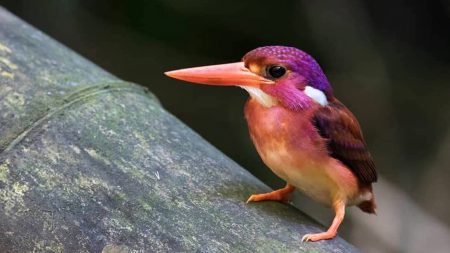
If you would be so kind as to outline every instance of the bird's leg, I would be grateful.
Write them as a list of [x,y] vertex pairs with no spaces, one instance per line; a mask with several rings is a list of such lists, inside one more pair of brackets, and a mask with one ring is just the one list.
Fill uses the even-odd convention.
[[268,193],[251,195],[247,201],[247,203],[253,201],[257,202],[258,201],[270,200],[282,202],[286,203],[289,201],[291,194],[295,189],[295,187],[287,183],[285,187]]
[[307,234],[303,236],[302,241],[311,241],[311,242],[323,240],[331,239],[335,237],[337,233],[337,231],[344,218],[345,212],[345,203],[341,202],[338,202],[333,205],[335,212],[335,218],[334,218],[332,223],[328,230],[325,232],[314,234]]

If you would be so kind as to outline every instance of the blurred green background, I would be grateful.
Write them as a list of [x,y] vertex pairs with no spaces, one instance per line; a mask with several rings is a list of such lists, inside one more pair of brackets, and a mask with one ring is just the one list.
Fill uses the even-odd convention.
[[[294,46],[309,52],[321,65],[334,87],[335,95],[353,111],[362,125],[367,142],[374,156],[381,179],[375,186],[379,216],[369,216],[352,207],[339,234],[366,252],[449,252],[450,245],[450,101],[450,1],[403,0],[383,1],[332,0],[314,1],[220,1],[130,0],[49,0],[45,1],[21,0],[0,0],[0,4],[31,24],[117,76],[146,86],[159,97],[164,107],[253,174],[274,188],[284,185],[260,160],[249,138],[242,110],[248,95],[241,89],[197,86],[166,78],[162,72],[180,68],[238,61],[246,52],[258,46],[279,44]],[[333,213],[297,193],[295,205],[328,226]]]

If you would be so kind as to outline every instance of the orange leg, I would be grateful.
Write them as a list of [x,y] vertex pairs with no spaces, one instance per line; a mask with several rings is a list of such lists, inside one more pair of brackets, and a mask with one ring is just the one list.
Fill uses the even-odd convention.
[[319,233],[315,234],[307,234],[303,236],[302,241],[308,242],[309,241],[313,242],[315,241],[326,240],[331,239],[335,237],[337,233],[337,231],[344,218],[345,212],[345,205],[343,202],[339,202],[334,205],[335,214],[335,218],[333,220],[332,224],[326,232]]
[[273,191],[268,193],[251,195],[247,201],[247,203],[253,201],[257,202],[259,201],[270,200],[282,202],[286,203],[289,201],[291,194],[295,189],[295,187],[289,184],[287,184],[284,188]]

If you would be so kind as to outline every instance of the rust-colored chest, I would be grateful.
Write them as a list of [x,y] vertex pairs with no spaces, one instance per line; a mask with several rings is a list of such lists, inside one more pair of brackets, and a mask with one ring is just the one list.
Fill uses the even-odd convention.
[[329,156],[326,147],[326,141],[319,134],[311,121],[313,115],[316,109],[314,107],[301,111],[291,111],[280,106],[264,107],[251,98],[246,104],[245,113],[251,137],[259,154],[266,165],[278,176],[290,184],[296,187],[312,198],[324,204],[331,205],[338,194],[352,199],[357,191],[356,179],[349,170],[339,162]]
[[245,108],[245,116],[247,120],[250,134],[258,152],[263,160],[277,175],[286,180],[288,177],[284,171],[288,168],[294,167],[299,170],[310,164],[318,162],[323,156],[327,155],[324,142],[311,122],[311,118],[315,109],[313,107],[300,111],[292,111],[280,106],[275,106],[268,108],[261,105],[253,99],[249,99]]

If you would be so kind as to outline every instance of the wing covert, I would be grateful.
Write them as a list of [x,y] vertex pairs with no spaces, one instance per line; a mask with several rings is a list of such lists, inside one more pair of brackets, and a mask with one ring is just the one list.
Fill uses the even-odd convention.
[[372,183],[377,181],[377,174],[374,162],[365,142],[358,122],[353,114],[340,102],[336,99],[318,110],[313,117],[313,123],[322,137],[328,140],[327,147],[331,156],[345,164],[359,179],[363,183]]

